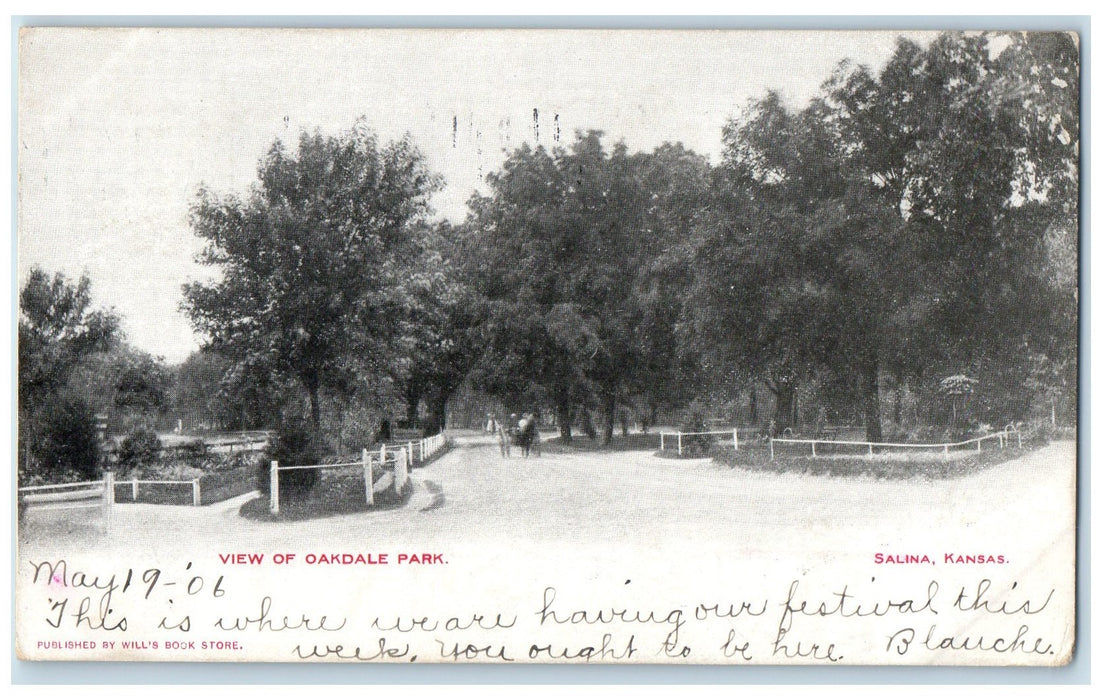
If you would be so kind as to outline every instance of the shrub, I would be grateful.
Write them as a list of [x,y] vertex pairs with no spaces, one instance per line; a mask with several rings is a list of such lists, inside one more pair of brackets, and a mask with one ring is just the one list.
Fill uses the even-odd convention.
[[[259,461],[257,468],[257,488],[263,494],[270,495],[270,460],[276,460],[283,466],[319,464],[324,451],[319,442],[307,426],[301,423],[289,423],[280,429],[270,441],[266,459]],[[318,471],[311,469],[280,471],[279,480],[281,497],[302,495],[310,491],[318,481]]]
[[118,450],[118,460],[120,468],[131,469],[141,466],[150,465],[158,459],[161,448],[160,440],[154,432],[144,427],[132,429],[123,439]]
[[52,480],[68,472],[75,472],[83,479],[94,479],[98,475],[99,452],[94,413],[90,405],[80,397],[70,396],[58,396],[47,403],[28,432],[37,464],[28,465],[28,472],[42,474]]
[[[705,408],[700,402],[694,401],[689,407],[678,427],[679,431],[683,433],[699,433],[708,431]],[[706,455],[711,447],[714,435],[689,435],[682,438],[682,452],[692,455]]]
[[208,454],[208,449],[206,443],[201,439],[197,439],[181,443],[173,447],[173,454],[174,458],[183,460],[192,466],[197,467],[202,467]]

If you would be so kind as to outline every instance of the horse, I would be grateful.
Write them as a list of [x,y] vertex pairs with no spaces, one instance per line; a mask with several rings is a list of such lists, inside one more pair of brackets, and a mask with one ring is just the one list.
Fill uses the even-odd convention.
[[516,423],[515,427],[506,428],[502,421],[496,421],[497,425],[496,433],[502,458],[510,458],[511,446],[521,447],[522,455],[527,458],[534,449],[536,456],[540,456],[540,443],[539,434],[536,428],[536,421],[534,415],[529,413]]
[[528,413],[524,417],[518,424],[516,439],[517,445],[521,447],[523,456],[527,458],[534,447],[536,456],[540,456],[540,443],[539,434],[536,428],[536,420],[534,414]]

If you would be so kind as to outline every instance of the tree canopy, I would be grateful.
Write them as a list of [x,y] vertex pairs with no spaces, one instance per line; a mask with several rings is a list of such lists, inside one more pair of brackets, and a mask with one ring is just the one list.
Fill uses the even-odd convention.
[[429,212],[428,198],[441,184],[409,139],[383,144],[361,124],[340,136],[303,133],[294,153],[277,140],[258,167],[258,181],[245,200],[201,189],[192,207],[191,226],[207,244],[199,260],[218,269],[221,278],[213,282],[194,282],[185,287],[185,308],[210,347],[233,361],[246,374],[252,367],[294,378],[304,388],[314,431],[319,431],[322,387],[345,393],[391,375],[394,363],[402,358],[400,330],[407,311],[406,259],[417,252],[416,231]]
[[116,348],[121,340],[118,316],[111,310],[91,309],[91,284],[86,274],[74,282],[60,272],[52,275],[37,267],[32,269],[20,293],[20,313],[18,331],[19,437],[19,466],[21,477],[31,479],[75,473],[84,478],[94,477],[99,467],[92,395],[71,390],[69,385],[75,371],[90,357]]
[[674,363],[676,346],[672,337],[678,311],[663,306],[673,298],[662,261],[693,215],[692,209],[707,179],[708,162],[680,146],[664,145],[651,154],[630,154],[622,142],[606,152],[600,131],[579,133],[572,145],[550,151],[525,145],[509,155],[501,171],[490,175],[491,194],[472,199],[463,259],[472,285],[484,298],[485,350],[474,371],[481,386],[517,401],[536,384],[555,407],[563,439],[569,439],[574,408],[596,404],[605,420],[606,439],[610,438],[617,405],[662,387]]
[[[1078,136],[1064,126],[1076,124],[1077,96],[1070,88],[1077,57],[1068,37],[1001,37],[998,49],[987,34],[946,33],[924,48],[904,40],[879,74],[843,64],[808,107],[794,112],[774,94],[751,104],[742,117],[728,124],[715,220],[696,238],[696,310],[693,324],[705,355],[775,376],[772,389],[811,376],[839,376],[862,403],[869,441],[881,438],[880,383],[884,371],[902,379],[1002,363],[1029,347],[1075,347],[1066,296],[1036,273],[1047,268],[1045,241],[1053,229],[1066,231],[1073,213]],[[1021,103],[1007,99],[1010,94],[1033,97]],[[782,411],[776,427],[788,425]]]
[[[903,396],[929,407],[925,420],[966,431],[970,419],[1015,420],[1071,403],[1078,378],[1079,47],[1071,34],[946,32],[924,44],[901,39],[882,68],[840,63],[812,100],[796,106],[777,93],[764,93],[735,112],[722,129],[722,150],[715,162],[675,142],[639,152],[589,129],[551,148],[521,144],[468,202],[468,217],[459,225],[433,219],[429,199],[443,184],[408,137],[384,144],[362,123],[337,136],[304,131],[292,147],[276,140],[259,161],[256,182],[242,195],[200,189],[191,203],[190,223],[212,277],[184,286],[184,306],[205,347],[171,374],[161,361],[125,344],[113,311],[91,309],[90,282],[33,270],[20,294],[19,351],[20,431],[32,457],[59,467],[89,460],[51,448],[86,433],[91,411],[133,412],[143,419],[172,405],[228,427],[279,427],[285,418],[305,418],[316,439],[324,428],[358,441],[405,406],[407,421],[433,430],[444,425],[447,401],[465,382],[516,412],[551,407],[564,441],[596,415],[609,441],[617,421],[629,410],[644,424],[661,409],[707,418],[697,401],[750,402],[750,421],[777,432],[800,428],[799,406],[808,402],[844,421],[860,420],[870,441],[901,431]],[[758,390],[772,393],[772,419],[756,413]],[[968,380],[967,398],[944,388],[961,376]],[[894,396],[894,411],[881,411],[881,401]]]

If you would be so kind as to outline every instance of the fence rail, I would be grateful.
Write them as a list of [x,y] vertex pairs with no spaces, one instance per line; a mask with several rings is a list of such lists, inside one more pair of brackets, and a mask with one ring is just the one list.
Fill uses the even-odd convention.
[[[272,491],[270,512],[279,513],[278,472],[292,470],[363,467],[367,505],[374,505],[374,495],[392,487],[399,494],[409,480],[409,471],[417,464],[423,464],[447,445],[446,436],[442,432],[434,436],[396,446],[381,445],[377,450],[364,449],[361,461],[330,464],[282,466],[273,461],[270,470]],[[108,509],[116,503],[116,488],[129,488],[132,501],[138,503],[143,486],[176,486],[189,488],[191,505],[202,506],[202,476],[191,480],[153,480],[131,479],[116,482],[113,472],[107,471],[103,480],[22,487],[18,489],[18,501],[21,512],[30,506],[38,510],[102,507]],[[385,472],[379,480],[373,480],[372,465],[376,465]],[[225,484],[215,484],[211,487],[220,492],[227,490]]]
[[124,487],[129,486],[131,490],[131,502],[138,503],[141,490],[141,485],[156,486],[180,486],[189,488],[191,492],[191,505],[196,507],[202,505],[202,500],[201,477],[190,480],[153,480],[133,479],[115,482],[115,487]]
[[105,516],[110,514],[110,509],[114,502],[114,480],[112,472],[106,472],[103,480],[25,487],[19,488],[17,494],[20,518],[27,509],[48,510],[103,508]]
[[[269,469],[270,489],[269,512],[278,515],[280,506],[279,485],[279,472],[308,469],[361,468],[363,473],[366,506],[373,506],[375,494],[391,489],[399,496],[409,481],[409,473],[416,461],[422,464],[446,445],[446,436],[442,433],[415,442],[407,441],[404,445],[394,446],[381,445],[378,449],[363,448],[360,461],[328,464],[280,466],[278,461],[272,461]],[[383,472],[378,480],[374,479],[373,468],[376,464]]]
[[675,433],[660,433],[660,450],[665,452],[666,446],[666,439],[668,435],[671,438],[676,438],[678,456],[683,453],[683,437],[687,437],[703,435],[715,435],[730,436],[735,450],[738,450],[738,428],[733,428],[728,430],[716,431],[684,432],[679,431]]
[[908,449],[942,451],[947,459],[951,448],[958,448],[965,447],[974,443],[977,452],[981,452],[983,442],[990,440],[998,440],[1000,449],[1005,448],[1013,436],[1016,440],[1020,449],[1022,445],[1021,431],[1012,425],[1008,425],[1004,430],[975,438],[961,441],[944,443],[900,443],[818,439],[774,438],[770,438],[770,458],[775,460],[774,444],[809,444],[811,448],[811,457],[818,457],[816,447],[823,445],[831,445],[867,447],[869,455],[873,455],[875,450],[879,448],[894,449]]

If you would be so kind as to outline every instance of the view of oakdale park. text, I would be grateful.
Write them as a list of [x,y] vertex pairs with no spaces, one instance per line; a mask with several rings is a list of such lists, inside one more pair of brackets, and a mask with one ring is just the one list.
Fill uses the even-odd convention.
[[101,28],[29,27],[18,34],[18,443],[15,631],[19,659],[49,661],[400,662],[1059,666],[1076,654],[1076,510],[1079,382],[1080,36],[1064,31],[869,31]]

